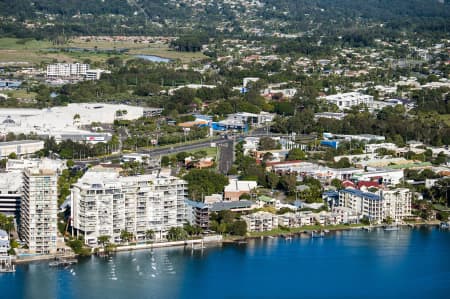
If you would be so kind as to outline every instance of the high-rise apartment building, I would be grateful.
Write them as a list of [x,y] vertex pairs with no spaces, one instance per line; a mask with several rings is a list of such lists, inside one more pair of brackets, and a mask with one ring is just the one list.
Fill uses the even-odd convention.
[[30,253],[47,254],[51,254],[56,253],[57,247],[57,175],[54,170],[39,168],[30,168],[24,170],[23,179],[23,193],[21,205],[20,237],[27,245]]
[[87,71],[90,69],[89,64],[84,64],[76,63],[72,64],[66,63],[57,63],[55,64],[51,64],[47,66],[47,70],[46,73],[47,77],[51,78],[70,77],[76,77],[85,76]]
[[146,240],[148,230],[153,230],[155,239],[164,239],[170,227],[178,227],[183,225],[186,217],[185,200],[187,196],[187,182],[172,176],[163,176],[154,174],[133,176],[120,176],[118,170],[102,168],[93,168],[88,171],[77,183],[73,185],[71,196],[72,215],[72,230],[74,235],[83,236],[86,244],[93,246],[97,245],[99,236],[109,236],[111,242],[120,242],[122,230],[132,234],[135,240]]
[[412,192],[405,188],[401,188],[389,190],[384,190],[377,193],[365,192],[356,189],[348,188],[340,191],[339,194],[339,206],[348,208],[362,217],[366,217],[373,223],[380,223],[390,217],[394,222],[399,222],[404,218],[411,215]]

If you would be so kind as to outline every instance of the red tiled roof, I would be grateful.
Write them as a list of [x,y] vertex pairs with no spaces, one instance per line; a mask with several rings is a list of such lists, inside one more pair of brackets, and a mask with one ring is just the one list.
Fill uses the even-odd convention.
[[347,181],[343,181],[342,184],[345,188],[352,187],[353,187],[354,189],[355,185],[353,182],[346,180]]
[[371,187],[379,188],[380,186],[380,184],[378,182],[374,181],[359,181],[357,185],[357,188],[360,189],[362,187],[370,188]]

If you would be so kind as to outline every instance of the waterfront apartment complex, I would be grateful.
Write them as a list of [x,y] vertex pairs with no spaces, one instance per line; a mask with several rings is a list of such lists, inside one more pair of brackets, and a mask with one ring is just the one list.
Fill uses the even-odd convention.
[[121,232],[126,231],[132,234],[137,241],[146,239],[147,231],[153,230],[155,239],[164,239],[169,229],[173,227],[181,227],[185,221],[185,200],[187,196],[187,182],[172,176],[163,176],[154,174],[133,176],[120,176],[116,169],[92,168],[73,186],[71,194],[72,233],[78,236],[83,236],[85,243],[91,246],[97,246],[99,236],[109,236],[111,242],[121,242]]
[[24,170],[23,177],[23,195],[21,203],[21,212],[20,237],[27,245],[30,253],[45,254],[51,254],[56,253],[57,247],[57,175],[54,170],[41,168],[30,168]]
[[261,211],[251,214],[240,217],[246,222],[248,231],[254,232],[258,232],[269,231],[278,227],[278,216],[268,212]]
[[342,207],[348,208],[362,217],[366,217],[373,223],[380,223],[389,217],[396,222],[400,222],[403,218],[411,215],[412,192],[405,188],[389,190],[384,190],[377,193],[365,192],[355,189],[347,188],[339,192],[339,206]]

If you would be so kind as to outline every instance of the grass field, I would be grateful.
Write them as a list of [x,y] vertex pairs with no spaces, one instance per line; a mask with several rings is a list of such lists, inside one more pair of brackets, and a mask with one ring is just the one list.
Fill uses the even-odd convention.
[[449,127],[450,125],[450,114],[443,114],[441,115],[440,116],[441,120],[445,122]]
[[15,98],[28,99],[35,99],[37,94],[33,92],[27,92],[27,91],[23,89],[20,89],[16,90],[9,90],[6,92],[8,96]]
[[[204,148],[197,149],[195,150],[187,151],[188,153],[193,154],[200,151],[204,151],[208,154],[205,156],[216,158],[218,150],[217,147],[206,147]],[[169,158],[175,157],[176,155],[177,154],[173,154],[169,155]]]
[[[173,51],[165,44],[154,43],[148,44],[135,43],[131,41],[85,41],[78,39],[71,40],[62,46],[55,46],[49,41],[39,41],[28,39],[4,38],[0,38],[0,63],[31,64],[51,63],[55,61],[62,62],[67,62],[82,61],[89,59],[94,62],[103,62],[111,56],[120,56],[124,59],[131,59],[134,55],[141,54],[153,55],[176,60],[179,59],[184,63],[201,59],[207,57],[200,53],[190,53]],[[129,49],[129,52],[120,55],[103,53],[87,52],[82,51],[78,52],[48,51],[51,48],[70,48],[95,49],[104,50],[108,49],[112,50],[117,49]]]

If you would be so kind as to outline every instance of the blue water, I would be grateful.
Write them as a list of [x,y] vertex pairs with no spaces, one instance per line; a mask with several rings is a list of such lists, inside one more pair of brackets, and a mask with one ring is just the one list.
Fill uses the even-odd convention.
[[75,266],[65,269],[49,269],[47,261],[19,266],[16,273],[0,275],[0,298],[62,298],[66,299],[75,298],[231,298],[373,298],[450,298],[450,232],[428,228],[412,229],[404,229],[398,232],[385,232],[381,230],[367,232],[358,230],[333,233],[322,239],[298,238],[287,240],[281,238],[254,240],[242,245],[224,245],[195,251],[181,248],[157,249],[153,251],[144,251],[120,253],[108,260],[94,257],[82,260]]
[[170,62],[170,59],[157,56],[151,55],[135,55],[135,57],[150,61],[155,62],[161,62],[166,63]]

